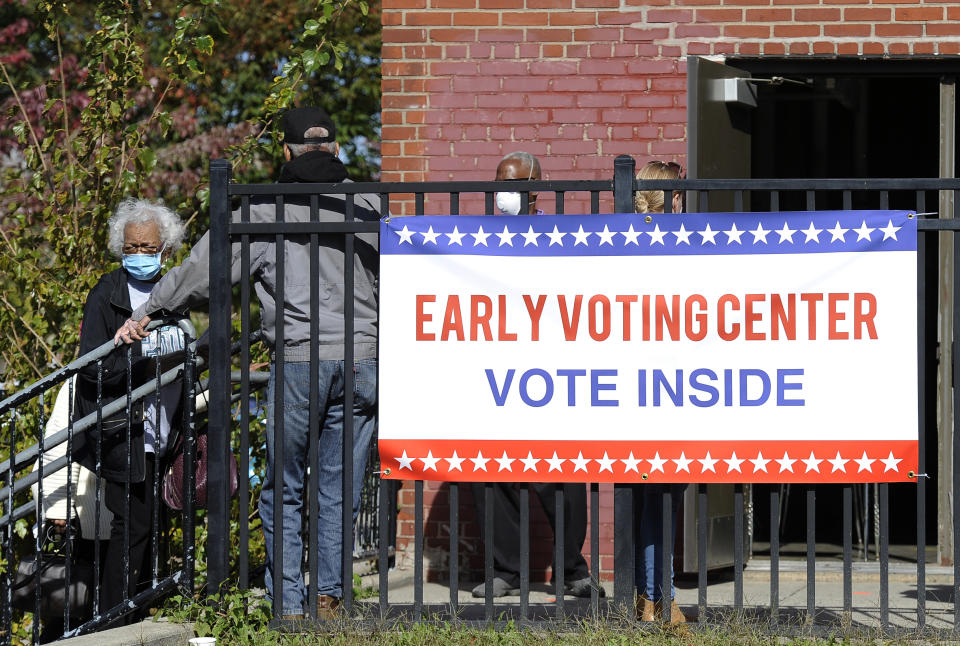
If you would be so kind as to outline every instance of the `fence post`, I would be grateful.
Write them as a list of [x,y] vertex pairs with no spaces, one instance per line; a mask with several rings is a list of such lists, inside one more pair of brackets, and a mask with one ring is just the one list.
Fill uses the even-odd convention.
[[633,183],[635,175],[635,161],[630,155],[621,155],[615,158],[614,179],[614,205],[616,213],[633,213],[634,209],[633,188]]
[[228,190],[231,168],[226,159],[216,159],[210,163],[210,242],[209,265],[210,319],[209,386],[210,392],[208,420],[208,475],[207,486],[208,532],[207,553],[208,595],[218,594],[228,572],[229,503],[227,481],[227,459],[230,437],[230,376],[231,294],[229,221],[230,209]]
[[[633,506],[634,487],[628,484],[614,484],[614,601],[626,612],[633,613],[634,593],[634,519]],[[615,158],[614,179],[614,205],[616,213],[633,213],[633,183],[635,172],[635,161],[631,156],[622,155]],[[592,566],[599,571],[598,563]]]

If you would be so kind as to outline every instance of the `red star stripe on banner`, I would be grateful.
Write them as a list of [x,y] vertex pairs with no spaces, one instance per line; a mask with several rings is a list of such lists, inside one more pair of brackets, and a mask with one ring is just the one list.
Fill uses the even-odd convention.
[[735,441],[671,442],[652,441],[630,442],[466,440],[380,440],[380,458],[384,477],[393,479],[459,481],[598,482],[732,482],[754,483],[775,482],[817,483],[896,482],[915,481],[917,468],[917,443],[910,441]]

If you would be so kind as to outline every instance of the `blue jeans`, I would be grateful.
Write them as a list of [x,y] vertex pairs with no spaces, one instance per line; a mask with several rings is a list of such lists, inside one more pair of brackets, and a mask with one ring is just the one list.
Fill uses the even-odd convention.
[[[303,550],[302,523],[304,492],[307,482],[307,464],[309,453],[310,362],[284,362],[283,428],[282,599],[282,611],[274,607],[276,615],[303,614],[308,601],[302,571]],[[317,572],[312,574],[318,582],[318,594],[342,597],[342,473],[344,406],[344,361],[319,361],[319,423],[318,516],[316,523],[318,542]],[[357,517],[369,446],[375,428],[377,363],[372,359],[354,362],[353,520]],[[265,538],[267,568],[265,580],[268,595],[273,601],[274,486],[274,421],[275,365],[272,364],[268,388],[267,427],[267,469],[259,505]]]
[[[687,483],[679,484],[644,484],[634,487],[635,531],[635,582],[637,590],[653,601],[662,600],[662,585],[663,569],[662,565],[663,517],[663,494],[667,491],[672,492],[672,530],[671,547],[675,544],[678,515]],[[671,562],[669,599],[673,599],[675,595],[673,584],[673,571]]]

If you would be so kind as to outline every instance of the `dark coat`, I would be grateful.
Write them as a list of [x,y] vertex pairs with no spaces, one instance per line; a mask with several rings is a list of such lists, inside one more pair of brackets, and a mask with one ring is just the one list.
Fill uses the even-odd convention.
[[[84,307],[79,352],[81,356],[110,340],[132,313],[126,271],[121,267],[103,276],[89,293]],[[131,353],[131,375],[132,388],[137,388],[155,375],[150,368],[156,364],[141,356],[141,343],[122,345],[102,359],[101,398],[103,406],[127,394],[127,354]],[[122,411],[102,423],[101,458],[101,474],[106,480],[125,483],[127,476],[127,435],[126,414]],[[79,419],[97,410],[97,392],[98,368],[95,362],[79,370],[75,400],[75,419]],[[134,414],[130,429],[130,482],[144,481],[144,434],[141,414],[139,421]],[[78,462],[96,473],[96,452],[99,433],[96,423],[76,438]]]

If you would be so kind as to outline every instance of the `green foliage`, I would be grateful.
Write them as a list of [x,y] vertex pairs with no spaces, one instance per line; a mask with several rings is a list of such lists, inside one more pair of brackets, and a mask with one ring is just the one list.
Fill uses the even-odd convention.
[[232,589],[225,592],[216,599],[201,599],[197,597],[176,596],[171,598],[156,617],[166,616],[176,622],[191,622],[198,637],[212,636],[227,644],[249,645],[275,643],[279,636],[268,628],[272,613],[270,603],[261,596],[256,596],[249,591],[241,591]]

